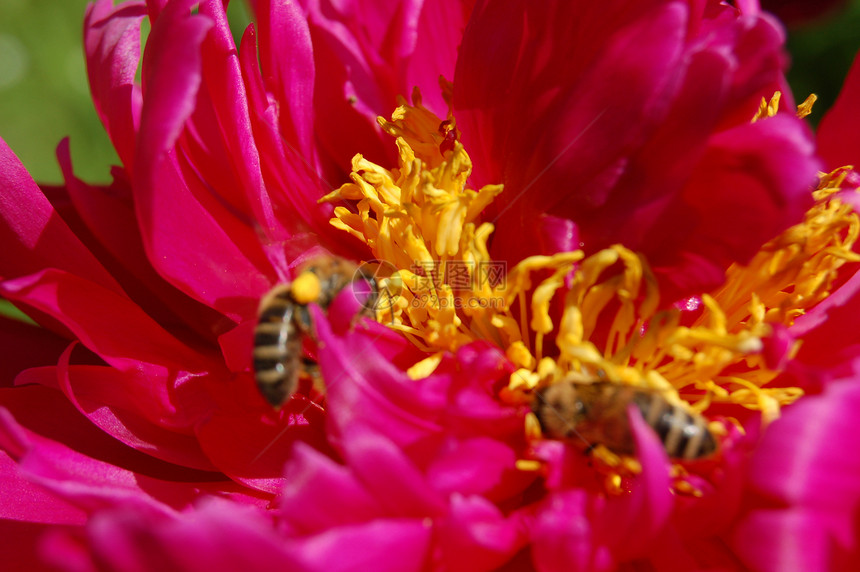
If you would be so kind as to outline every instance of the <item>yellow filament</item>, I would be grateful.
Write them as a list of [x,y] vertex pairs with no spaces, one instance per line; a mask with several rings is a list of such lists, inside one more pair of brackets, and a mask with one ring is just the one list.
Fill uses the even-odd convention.
[[[848,168],[822,175],[813,206],[803,220],[763,246],[748,264],[729,267],[722,287],[701,295],[698,313],[688,313],[661,300],[657,282],[644,257],[618,244],[585,257],[581,250],[527,258],[507,269],[492,260],[486,247],[494,226],[480,219],[482,211],[503,190],[499,184],[470,190],[471,160],[460,142],[450,136],[457,133],[452,116],[444,123],[421,105],[416,93],[412,107],[403,100],[390,121],[378,120],[383,129],[394,137],[400,155],[396,168],[389,170],[356,155],[350,182],[323,199],[327,201],[348,201],[352,207],[336,207],[332,224],[364,241],[376,257],[398,268],[400,297],[386,315],[386,321],[430,355],[408,371],[412,379],[430,375],[445,354],[475,340],[487,340],[503,349],[516,370],[499,396],[507,403],[529,404],[535,390],[563,379],[604,380],[637,386],[660,392],[668,401],[706,414],[712,403],[731,404],[762,411],[765,423],[777,418],[780,408],[802,395],[798,388],[767,388],[780,372],[769,368],[761,354],[776,326],[791,326],[796,318],[828,296],[841,266],[860,261],[852,248],[860,235],[860,218],[839,196]],[[602,463],[624,473],[636,472],[636,466],[604,450],[596,454]],[[778,112],[780,93],[764,101],[752,121],[766,121]],[[533,416],[527,416],[527,435],[540,434]],[[798,115],[808,114],[814,100],[814,95],[798,107]],[[621,486],[613,476],[608,485]]]

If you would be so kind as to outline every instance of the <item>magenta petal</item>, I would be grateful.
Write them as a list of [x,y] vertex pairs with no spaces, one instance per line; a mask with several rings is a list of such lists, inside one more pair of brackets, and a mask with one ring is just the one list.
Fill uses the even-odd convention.
[[[54,317],[71,330],[81,342],[108,362],[120,369],[133,370],[142,368],[156,378],[166,379],[169,371],[205,371],[204,358],[184,345],[155,322],[129,299],[88,280],[62,271],[49,269],[33,275],[0,283],[0,290],[4,297],[32,306]],[[165,395],[166,387],[152,393]],[[115,320],[115,316],[124,316],[122,321]],[[151,365],[142,367],[142,361]]]
[[[275,216],[262,170],[261,157],[254,135],[251,113],[262,113],[247,94],[242,69],[223,6],[221,2],[207,2],[201,6],[201,12],[213,19],[215,25],[203,47],[203,78],[207,93],[211,96],[214,118],[211,125],[199,125],[199,128],[211,128],[214,136],[206,138],[207,151],[211,154],[216,140],[223,140],[223,157],[208,156],[207,164],[214,169],[234,169],[236,174],[225,178],[213,177],[214,173],[209,173],[208,181],[218,184],[221,196],[228,196],[230,201],[240,204],[243,212],[252,212],[263,233],[271,240],[284,240],[288,238],[287,229],[282,225],[291,223]],[[245,45],[242,49],[256,52],[253,46]]]
[[426,569],[433,529],[423,520],[388,519],[371,521],[360,525],[336,527],[322,534],[312,536],[304,540],[291,541],[288,545],[291,553],[301,562],[303,569],[321,572],[348,572],[356,570],[371,570],[383,572],[418,572]]
[[[198,465],[211,467],[211,463],[203,457],[198,444],[184,435],[163,430],[127,412],[102,405],[91,411],[84,410],[73,398],[71,402],[59,391],[38,385],[28,385],[0,391],[0,401],[24,427],[41,436],[61,443],[86,456],[138,473],[164,480],[186,481],[223,480],[223,476],[214,473],[195,470],[181,465],[194,465],[194,459],[200,458]],[[19,376],[29,381],[43,382],[37,378],[51,375],[56,383],[57,372],[52,368],[37,368]],[[159,460],[172,454],[178,464]],[[111,384],[113,379],[100,379]]]
[[588,494],[582,490],[570,490],[560,493],[554,493],[537,514],[532,529],[532,549],[535,568],[542,572],[552,572],[565,568],[576,571],[602,571],[614,568],[612,555],[607,547],[598,544],[590,512]]
[[296,147],[300,156],[313,165],[315,161],[314,134],[313,100],[315,72],[310,34],[304,15],[295,1],[258,0],[255,5],[260,35],[259,47],[261,66],[264,71],[266,86],[289,111],[280,114],[280,132],[286,139],[287,145]]
[[98,560],[110,570],[136,572],[144,570],[220,571],[239,570],[303,570],[297,564],[295,554],[275,532],[269,519],[259,510],[214,499],[210,499],[196,510],[168,518],[151,517],[126,507],[100,514],[93,518],[87,529],[90,545]]
[[88,568],[76,567],[67,560],[56,561],[45,557],[42,549],[45,537],[61,531],[70,532],[79,528],[17,521],[13,520],[0,519],[0,536],[3,540],[0,544],[0,560],[5,570],[35,572],[55,572],[59,569],[64,569],[52,563],[61,564],[70,572],[96,572],[94,565]]
[[120,291],[119,287],[98,261],[72,232],[55,211],[18,159],[4,141],[0,140],[0,218],[0,242],[3,246],[0,256],[1,278],[11,278],[28,274],[47,267],[63,269],[85,277],[115,291]]
[[0,363],[0,387],[11,387],[16,376],[28,368],[47,365],[55,364],[70,342],[46,329],[4,317],[0,317],[0,347],[4,347],[4,355]]
[[[218,469],[237,481],[255,489],[274,494],[281,489],[284,463],[288,460],[293,443],[302,442],[321,448],[326,448],[322,428],[322,421],[316,407],[302,399],[294,398],[285,405],[276,417],[266,410],[267,405],[257,393],[255,408],[218,409],[196,427],[196,433],[202,447],[207,456]],[[229,383],[241,383],[250,389],[253,385],[252,379],[247,377],[234,379]]]
[[[86,520],[86,514],[83,510],[64,500],[48,492],[19,474],[17,463],[11,459],[7,453],[0,451],[0,520],[12,520],[32,522],[59,524],[83,524]],[[0,545],[6,545],[5,540]]]
[[123,503],[134,506],[148,514],[169,514],[171,509],[155,500],[142,490],[141,486],[147,479],[114,466],[91,459],[73,451],[58,443],[44,439],[30,433],[17,424],[6,409],[0,409],[0,447],[19,463],[21,474],[28,480],[37,484],[62,499],[88,511]]
[[127,507],[145,515],[160,517],[176,514],[174,511],[187,509],[200,499],[216,494],[229,498],[237,505],[260,505],[264,502],[229,481],[207,481],[201,482],[159,479],[130,471],[114,465],[85,456],[59,443],[37,435],[20,426],[5,409],[0,408],[0,448],[6,451],[10,457],[18,462],[19,474],[30,482],[38,485],[58,498],[91,514],[103,509],[119,506]]
[[670,491],[669,464],[665,451],[657,436],[634,407],[630,405],[628,412],[631,426],[635,437],[637,457],[642,465],[642,472],[631,484],[631,494],[609,499],[606,504],[605,513],[601,515],[603,527],[600,531],[606,541],[614,547],[613,551],[621,561],[637,557],[646,552],[649,545],[667,523],[673,509],[674,499]]
[[426,478],[410,460],[399,447],[381,435],[377,435],[365,430],[356,429],[343,437],[344,455],[353,472],[379,504],[386,515],[421,517],[441,514],[444,510],[443,498],[430,488]]
[[460,441],[450,440],[444,443],[427,469],[427,479],[435,489],[444,494],[485,494],[500,485],[501,474],[505,471],[515,472],[516,454],[509,444],[489,438],[476,438]]
[[[73,405],[94,424],[108,434],[136,450],[149,454],[156,458],[181,466],[204,470],[214,470],[213,462],[204,455],[200,445],[194,437],[162,427],[158,422],[158,408],[144,402],[132,400],[136,393],[140,396],[140,388],[145,386],[145,380],[134,373],[121,372],[112,368],[92,366],[76,366],[68,367],[66,362],[62,368],[38,368],[43,371],[31,370],[23,381],[37,381],[36,374],[40,373],[49,378],[45,383],[50,383],[50,378],[59,379],[61,388]],[[145,412],[156,417],[156,423],[146,417]],[[150,406],[148,411],[140,411],[141,406]]]
[[371,520],[380,514],[378,504],[348,467],[341,465],[302,443],[297,443],[284,471],[284,486],[280,496],[279,504],[285,521],[289,524],[291,530],[299,534],[318,533],[333,527],[348,524],[358,524]]
[[465,497],[455,493],[450,499],[450,512],[446,519],[442,520],[438,526],[438,546],[437,565],[445,570],[460,571],[495,570],[509,560],[526,542],[526,528],[517,516],[506,518],[496,506],[479,496]]
[[855,359],[854,371],[848,379],[828,382],[821,395],[808,396],[786,409],[782,417],[769,426],[752,459],[748,492],[750,499],[748,512],[738,520],[731,537],[733,547],[747,565],[760,568],[771,562],[789,569],[847,569],[841,559],[846,558],[856,564],[860,551],[857,544],[857,517],[860,504],[860,457],[854,436],[860,427],[857,410],[860,405],[860,386],[857,382],[857,363]]
[[[628,413],[636,441],[637,455],[643,467],[642,473],[628,482],[629,490],[627,494],[607,498],[578,488],[553,491],[537,508],[532,535],[535,562],[539,570],[554,570],[568,562],[577,570],[609,570],[616,562],[642,557],[667,523],[673,507],[668,471],[669,465],[664,449],[653,431],[631,405]],[[565,462],[565,456],[557,455],[556,462]]]
[[736,528],[732,538],[735,550],[745,565],[754,570],[778,570],[792,572],[802,572],[810,570],[838,570],[833,564],[831,548],[831,540],[828,536],[826,522],[802,509],[787,509],[785,510],[758,510],[742,521]]
[[860,351],[860,333],[855,326],[856,322],[854,318],[860,310],[860,273],[855,273],[842,284],[839,288],[805,315],[799,317],[796,323],[789,329],[789,333],[796,338],[802,340],[802,344],[794,361],[790,364],[791,370],[804,382],[814,387],[842,376],[853,376],[855,366],[853,362]]
[[85,46],[89,83],[96,109],[123,164],[130,174],[134,171],[135,141],[140,114],[141,102],[140,86],[135,83],[135,76],[140,58],[140,24],[146,13],[143,1],[125,2],[115,8],[110,0],[99,0],[88,7],[84,23]]
[[[424,0],[418,20],[414,48],[411,53],[403,87],[407,90],[416,85],[421,91],[423,103],[438,116],[444,118],[448,111],[448,106],[442,97],[438,82],[440,75],[450,82],[454,77],[457,54],[465,27],[475,2],[471,0],[462,0],[450,2],[428,2]],[[402,95],[407,95],[410,91],[405,91]]]
[[818,149],[829,170],[846,165],[860,165],[860,116],[857,112],[860,101],[860,57],[856,57],[845,80],[841,91],[834,105],[821,120],[818,132]]
[[[172,151],[188,116],[192,113],[201,80],[201,45],[212,23],[207,17],[183,14],[183,3],[187,9],[191,2],[169,4],[154,26],[148,42],[144,64],[143,79],[146,93],[142,115],[134,183],[136,204],[141,230],[150,260],[160,273],[186,293],[239,321],[253,313],[257,298],[271,284],[260,269],[268,267],[252,228],[234,220],[211,195],[202,190],[199,201],[191,192],[191,185],[203,185],[189,173],[182,173],[179,158]],[[244,253],[239,244],[257,246]],[[223,225],[229,225],[232,236]]]
[[[856,477],[860,472],[860,457],[849,453],[857,448],[852,434],[860,425],[856,412],[860,406],[860,385],[853,379],[830,383],[822,395],[809,397],[800,401],[769,427],[753,459],[751,479],[752,486],[768,496],[773,496],[794,505],[807,505],[835,515],[843,513],[848,503],[860,509],[860,481]],[[847,542],[851,539],[846,529],[840,536],[840,541]]]
[[[376,346],[375,332],[388,329],[378,324],[367,323],[342,337],[336,336],[330,328],[324,315],[315,308],[314,316],[318,337],[325,350],[320,355],[321,372],[327,384],[328,409],[335,413],[329,417],[335,436],[341,439],[358,428],[368,428],[396,439],[399,446],[408,446],[437,433],[440,428],[436,420],[445,395],[435,390],[425,381],[417,382],[408,379],[404,371],[392,364],[389,356],[381,354]],[[401,339],[401,347],[407,347],[408,341]],[[421,387],[427,387],[428,391],[421,393]]]
[[124,184],[115,184],[110,187],[91,186],[75,177],[72,167],[68,140],[64,139],[57,148],[57,155],[66,185],[66,190],[76,213],[86,226],[86,230],[77,230],[79,236],[87,236],[91,232],[97,244],[90,246],[121,284],[128,294],[142,305],[149,315],[163,323],[173,324],[180,320],[207,338],[223,326],[223,316],[179,291],[163,279],[154,269],[147,258],[138,227],[130,191]]

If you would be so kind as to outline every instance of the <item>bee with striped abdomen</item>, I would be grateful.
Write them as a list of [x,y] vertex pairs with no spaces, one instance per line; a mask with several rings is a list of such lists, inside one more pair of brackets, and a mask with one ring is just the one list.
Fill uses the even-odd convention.
[[364,301],[365,307],[372,307],[376,291],[375,279],[364,276],[356,264],[337,257],[326,257],[313,260],[305,266],[292,282],[277,285],[262,298],[258,311],[257,324],[254,333],[253,362],[257,387],[268,403],[277,408],[283,405],[296,390],[300,375],[315,377],[313,372],[314,362],[303,357],[303,342],[306,335],[314,335],[308,304],[315,303],[325,310],[339,292],[359,278],[367,279],[371,288],[370,301]]
[[657,434],[669,457],[687,460],[705,457],[716,451],[717,441],[707,426],[706,418],[668,402],[659,392],[603,381],[590,383],[567,381],[560,381],[538,392],[532,404],[532,409],[540,424],[542,432],[549,438],[582,441],[588,448],[600,444],[617,454],[630,455],[634,454],[634,440],[627,413],[628,405],[634,405],[647,424]]

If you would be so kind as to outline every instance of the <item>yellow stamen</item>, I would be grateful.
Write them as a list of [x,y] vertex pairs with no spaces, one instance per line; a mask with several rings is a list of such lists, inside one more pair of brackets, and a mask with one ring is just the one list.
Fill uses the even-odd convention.
[[[413,380],[431,374],[445,353],[480,339],[500,346],[516,369],[499,397],[508,404],[528,404],[537,390],[562,380],[607,381],[657,390],[667,401],[706,415],[711,404],[729,404],[761,411],[766,423],[778,417],[780,408],[802,396],[800,389],[768,386],[781,372],[765,361],[763,350],[776,327],[791,326],[796,318],[828,296],[841,266],[860,261],[852,249],[860,234],[860,218],[839,197],[848,168],[821,175],[821,183],[812,195],[816,202],[801,222],[767,243],[748,264],[729,267],[723,286],[702,296],[696,315],[661,301],[656,279],[642,256],[618,244],[586,257],[581,251],[529,257],[508,269],[492,260],[486,247],[494,226],[481,219],[481,212],[503,189],[498,184],[470,190],[471,160],[458,139],[452,116],[443,122],[421,105],[416,93],[413,107],[402,101],[391,121],[378,121],[394,138],[400,154],[397,167],[389,170],[355,156],[351,181],[323,200],[351,202],[353,208],[336,207],[333,224],[367,243],[374,256],[399,268],[400,298],[386,314],[386,321],[430,355],[408,371]],[[617,475],[637,473],[638,464],[598,447],[593,454],[609,476],[608,487],[621,487]],[[753,121],[764,121],[778,113],[779,92],[769,102],[764,100]],[[526,415],[526,432],[530,440],[541,434],[533,415]],[[814,95],[798,107],[798,114],[807,114],[814,101]],[[724,423],[711,422],[713,434],[726,434]]]

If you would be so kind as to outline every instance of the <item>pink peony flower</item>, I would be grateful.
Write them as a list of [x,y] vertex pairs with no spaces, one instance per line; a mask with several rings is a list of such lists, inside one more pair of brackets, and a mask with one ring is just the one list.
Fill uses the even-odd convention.
[[[854,70],[836,107],[821,125],[817,152],[811,134],[784,92],[782,30],[752,2],[620,1],[610,5],[581,2],[252,2],[257,21],[235,46],[221,1],[96,1],[86,11],[85,44],[93,101],[121,160],[109,186],[91,186],[76,178],[65,140],[56,152],[66,180],[62,188],[38,188],[6,144],[0,143],[0,292],[39,325],[2,318],[0,332],[8,349],[0,391],[0,506],[3,561],[21,569],[110,570],[268,570],[717,569],[848,568],[856,562],[857,470],[851,454],[857,369],[853,322],[859,229],[851,120],[859,72]],[[306,261],[322,254],[378,263],[379,301],[370,313],[348,288],[326,308],[308,304],[313,333],[305,349],[318,360],[325,396],[306,383],[276,412],[257,391],[251,366],[257,304],[270,287],[296,279]],[[610,422],[630,429],[635,454],[561,437],[541,427],[533,409],[547,386],[594,382],[641,391],[706,419],[720,450],[702,459],[680,460],[633,408],[621,405]],[[141,60],[141,24],[152,25]]]

